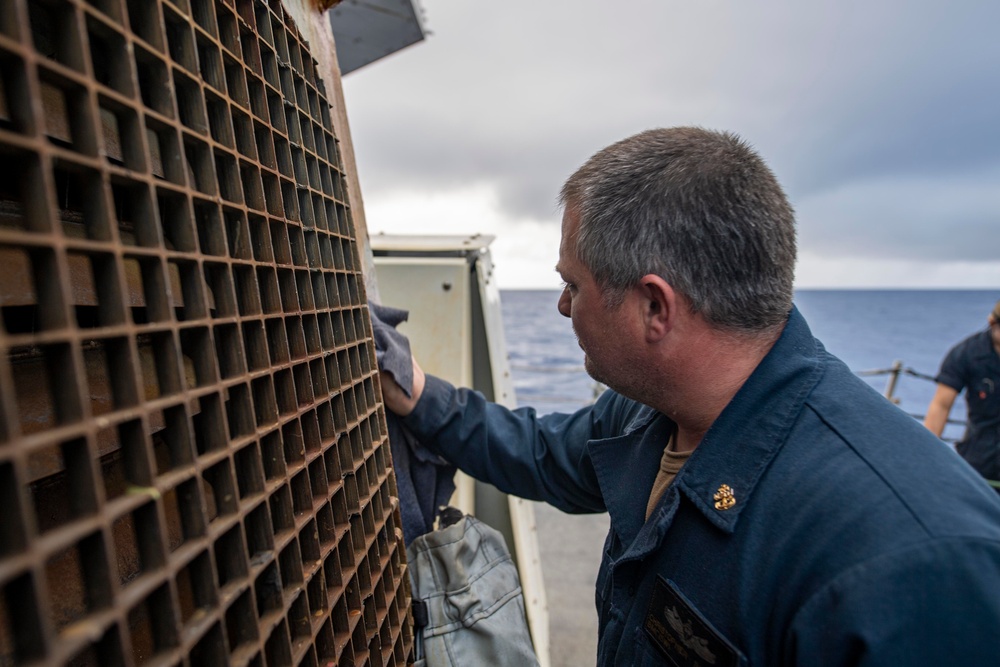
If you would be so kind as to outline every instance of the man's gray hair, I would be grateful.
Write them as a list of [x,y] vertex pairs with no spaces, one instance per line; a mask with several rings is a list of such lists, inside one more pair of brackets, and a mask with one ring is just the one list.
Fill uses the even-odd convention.
[[561,205],[578,213],[577,255],[593,274],[609,305],[620,304],[627,291],[646,274],[657,274],[689,299],[692,309],[717,328],[747,333],[763,332],[783,325],[791,309],[796,251],[794,212],[773,173],[749,145],[733,134],[690,127],[648,130],[608,146],[594,155],[567,180],[560,193]]

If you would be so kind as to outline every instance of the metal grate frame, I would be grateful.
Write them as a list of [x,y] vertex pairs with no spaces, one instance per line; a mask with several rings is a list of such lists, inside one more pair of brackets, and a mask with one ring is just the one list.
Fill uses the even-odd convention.
[[0,648],[0,665],[403,665],[410,655],[409,596],[398,511],[363,280],[329,102],[307,45],[278,0],[8,0],[0,4]]

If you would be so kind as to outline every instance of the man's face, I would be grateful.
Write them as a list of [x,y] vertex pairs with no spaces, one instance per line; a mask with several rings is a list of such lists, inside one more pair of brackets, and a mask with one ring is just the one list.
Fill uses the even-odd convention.
[[988,320],[990,327],[991,334],[993,345],[1000,351],[1000,321],[999,321],[991,315]]
[[625,309],[628,299],[621,305],[611,308],[606,306],[600,289],[591,272],[579,259],[576,252],[576,232],[579,225],[578,214],[569,206],[563,216],[559,260],[556,268],[565,284],[558,303],[558,309],[561,314],[571,319],[578,342],[585,354],[585,367],[589,376],[625,394],[637,370],[629,357],[633,350]]

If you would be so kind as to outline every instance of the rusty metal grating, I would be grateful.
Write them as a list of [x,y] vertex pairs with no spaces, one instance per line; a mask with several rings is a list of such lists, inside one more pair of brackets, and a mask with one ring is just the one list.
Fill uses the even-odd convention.
[[408,584],[365,294],[329,104],[307,45],[278,0],[8,0],[0,4],[0,611],[0,665],[402,665],[410,654]]

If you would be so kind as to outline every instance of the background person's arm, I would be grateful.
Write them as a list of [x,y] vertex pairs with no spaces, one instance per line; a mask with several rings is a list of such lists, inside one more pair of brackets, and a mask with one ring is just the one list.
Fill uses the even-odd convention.
[[924,422],[924,426],[938,437],[941,437],[952,407],[959,392],[953,388],[944,384],[938,383],[935,394],[928,407]]

